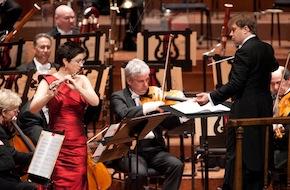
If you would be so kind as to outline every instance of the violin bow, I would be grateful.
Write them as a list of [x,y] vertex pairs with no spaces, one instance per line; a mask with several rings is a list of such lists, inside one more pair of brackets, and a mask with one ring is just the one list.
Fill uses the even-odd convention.
[[[275,99],[275,102],[273,106],[273,112],[277,109],[279,96],[280,92],[282,88],[282,81],[284,78],[286,71],[287,68],[289,63],[290,56],[290,52],[288,52],[286,63],[285,63],[283,72],[281,77],[281,81],[279,85],[278,92],[277,90],[277,95]],[[277,113],[278,115],[278,112],[276,112],[275,115],[275,117]]]
[[161,88],[162,92],[162,99],[164,99],[165,87],[166,80],[168,67],[169,62],[170,50],[172,42],[173,36],[174,38],[173,34],[170,34],[169,36],[169,40],[167,50],[165,63],[164,74]]

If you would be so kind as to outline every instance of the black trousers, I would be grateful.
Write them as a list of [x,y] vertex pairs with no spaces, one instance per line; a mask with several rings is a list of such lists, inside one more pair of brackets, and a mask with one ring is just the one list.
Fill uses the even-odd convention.
[[7,178],[9,177],[1,178],[0,176],[0,185],[1,183],[0,188],[2,190],[36,190],[37,188],[37,187],[34,183],[26,182],[22,182],[16,179],[12,178]]
[[[225,170],[224,181],[222,189],[225,190],[234,190],[234,189],[233,185],[235,173],[234,175],[235,159],[235,131],[233,128],[229,128],[227,132],[227,144],[226,163]],[[248,169],[244,163],[243,164],[243,190],[262,190],[263,188],[263,179],[264,181],[263,174],[264,174],[263,170],[259,171],[255,171]]]
[[[168,190],[178,190],[181,182],[183,171],[184,165],[180,160],[173,156],[169,153],[165,151],[160,151],[156,152],[148,152],[144,155],[138,157],[138,175],[137,172],[137,158],[135,154],[131,154],[131,179],[128,179],[126,185],[126,189],[132,188],[131,190],[135,189],[138,190],[144,189],[144,184],[146,183],[148,168],[152,168],[159,172],[160,174],[165,175],[165,180],[163,184],[163,188],[161,189]],[[118,160],[118,166],[121,171],[129,172],[129,161],[128,157]]]

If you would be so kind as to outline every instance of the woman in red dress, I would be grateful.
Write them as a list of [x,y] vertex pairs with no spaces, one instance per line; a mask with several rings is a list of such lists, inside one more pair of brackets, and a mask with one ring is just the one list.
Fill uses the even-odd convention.
[[85,51],[79,44],[72,42],[66,42],[57,50],[56,57],[57,62],[60,66],[60,70],[52,75],[46,75],[40,83],[29,108],[31,112],[38,112],[43,106],[47,105],[49,110],[49,126],[52,131],[57,132],[64,132],[65,138],[55,166],[52,178],[53,184],[55,190],[87,190],[87,158],[86,136],[83,121],[84,110],[88,104],[95,106],[99,104],[99,99],[90,82],[86,76],[77,74],[80,70],[84,62],[85,56]]

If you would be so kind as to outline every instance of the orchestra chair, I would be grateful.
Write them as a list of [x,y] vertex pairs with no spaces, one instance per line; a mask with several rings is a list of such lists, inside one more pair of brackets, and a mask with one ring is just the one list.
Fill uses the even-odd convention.
[[9,71],[0,71],[0,88],[6,88],[10,89],[15,92],[19,94],[22,100],[22,105],[24,105],[28,100],[29,99],[28,96],[29,89],[32,81],[32,77],[34,73],[34,71],[23,71],[11,70]]
[[[172,12],[186,12],[188,13],[189,11],[194,12],[200,12],[200,33],[199,42],[201,43],[203,39],[206,39],[207,41],[207,47],[212,46],[212,33],[211,24],[210,11],[207,5],[201,1],[197,2],[196,1],[192,2],[191,2],[187,0],[183,0],[182,2],[178,3],[162,3],[162,11],[165,12],[166,10],[170,10]],[[203,30],[204,26],[204,15],[206,18],[206,34],[205,36]]]
[[172,40],[172,45],[170,51],[170,63],[175,67],[180,67],[184,70],[191,72],[192,66],[196,66],[196,52],[197,47],[196,38],[196,32],[194,32],[190,29],[186,29],[181,31],[153,31],[145,30],[137,34],[137,58],[141,59],[150,66],[150,64],[158,63],[165,63],[166,53],[164,46],[166,46],[166,37],[171,34],[174,36]]
[[[0,62],[1,62],[0,66],[0,70],[12,70],[18,66],[21,65],[22,61],[23,51],[23,47],[25,43],[26,42],[22,39],[17,40],[19,41],[0,43]],[[11,60],[10,64],[8,68],[3,68],[2,64],[4,60],[3,59],[3,53],[8,55],[9,56]]]
[[56,52],[58,47],[62,44],[67,41],[74,41],[79,42],[82,46],[82,47],[86,49],[88,58],[87,57],[86,64],[89,65],[95,65],[104,64],[105,62],[105,52],[106,36],[104,32],[100,31],[97,31],[93,33],[87,33],[68,35],[57,35],[52,37],[56,40],[53,43],[55,48],[52,56],[55,57]]
[[108,80],[109,76],[109,72],[111,68],[110,66],[106,66],[105,64],[97,65],[98,64],[94,64],[92,65],[84,65],[83,70],[83,74],[87,76],[91,83],[100,100],[100,102],[98,106],[88,106],[88,107],[85,113],[84,120],[84,121],[87,126],[87,130],[89,129],[88,128],[92,127],[94,135],[96,134],[96,126],[98,121],[102,118],[102,127],[104,124],[103,123],[108,123],[110,122],[108,118],[110,113],[109,106],[110,105],[107,105],[108,101],[106,91],[106,87]]
[[225,84],[229,81],[229,76],[231,69],[231,62],[229,61],[224,61],[219,63],[211,65],[210,67],[212,67],[212,71],[213,77],[214,87],[217,88]]

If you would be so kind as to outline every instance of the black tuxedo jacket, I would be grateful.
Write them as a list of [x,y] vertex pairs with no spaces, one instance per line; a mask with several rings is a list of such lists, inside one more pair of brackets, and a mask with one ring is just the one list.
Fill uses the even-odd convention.
[[[230,118],[271,117],[272,115],[272,101],[270,89],[271,72],[277,69],[279,66],[274,56],[274,52],[272,46],[260,40],[255,36],[244,43],[241,48],[236,51],[235,56],[230,74],[229,82],[218,89],[210,93],[210,96],[215,105],[216,104],[220,103],[232,97],[233,101]],[[244,163],[249,169],[256,170],[260,170],[263,168],[264,152],[264,128],[255,127],[251,128],[246,127],[244,131],[243,156]],[[231,137],[229,137],[228,141],[235,141],[234,137],[235,133],[233,132]]]
[[[52,29],[48,34],[52,36],[56,36],[57,35],[61,33],[57,30],[57,27],[53,27]],[[78,28],[74,28],[72,32],[72,34],[79,34],[80,32]]]
[[[143,116],[143,111],[142,106],[136,106],[134,101],[131,97],[131,93],[129,89],[127,88],[117,92],[112,93],[111,102],[112,109],[116,117],[117,122],[119,122],[124,118],[132,118],[140,116]],[[155,128],[153,132],[156,138],[152,139],[147,139],[141,140],[138,149],[141,155],[144,154],[149,151],[158,151],[165,150],[165,144],[164,140],[162,136],[162,128],[169,129],[176,127],[181,124],[180,123],[179,118],[175,116],[169,116],[157,127]]]
[[[25,153],[16,151],[13,147],[10,146],[9,140],[11,137],[6,131],[4,127],[5,126],[0,125],[0,178],[7,180],[8,185],[9,181],[13,181],[17,180],[20,181],[20,179],[15,170],[16,169],[16,165],[21,166],[28,166],[32,157],[33,153]],[[7,184],[0,184],[5,186]]]
[[[36,65],[33,59],[30,63],[26,64],[22,64],[19,66],[17,68],[18,71],[29,71],[33,70],[35,71],[37,70]],[[54,68],[58,69],[59,65],[57,64],[55,64],[51,63],[51,67]]]
[[48,127],[48,125],[44,114],[41,109],[38,113],[31,113],[29,109],[31,101],[28,101],[21,109],[19,115],[18,113],[18,118],[17,122],[19,126],[27,136],[31,139],[34,144],[35,145],[36,145],[40,135],[42,129],[47,129]]

